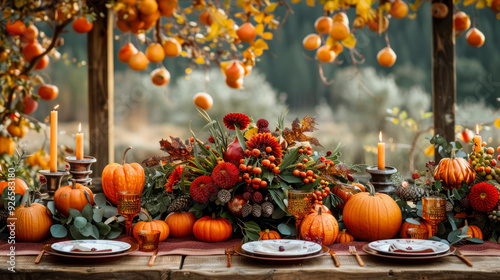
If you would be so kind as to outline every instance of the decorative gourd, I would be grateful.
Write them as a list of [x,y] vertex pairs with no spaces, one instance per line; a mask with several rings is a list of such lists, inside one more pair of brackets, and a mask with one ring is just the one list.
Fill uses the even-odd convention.
[[193,226],[196,220],[194,213],[190,212],[186,212],[176,213],[174,212],[167,216],[165,221],[168,225],[170,229],[170,237],[187,237],[193,235]]
[[91,190],[87,187],[73,181],[73,184],[59,188],[54,194],[54,202],[57,209],[60,213],[67,217],[70,215],[69,210],[70,208],[75,209],[81,212],[85,205],[89,203],[92,205],[94,202],[93,194]]
[[369,186],[369,192],[359,193],[350,198],[344,207],[343,216],[344,223],[348,231],[358,240],[371,241],[393,238],[399,232],[402,221],[402,217],[400,209],[396,202],[388,195],[381,193],[375,193],[373,186]]
[[407,233],[407,231],[411,228],[418,228],[427,229],[428,231],[428,237],[432,237],[432,225],[424,220],[420,220],[417,222],[420,222],[420,225],[419,225],[405,221],[402,225],[401,227],[400,234],[401,238],[410,238],[410,237]]
[[153,220],[151,216],[147,210],[143,209],[140,210],[147,216],[148,220],[146,221],[140,221],[136,223],[133,229],[133,235],[137,240],[139,231],[144,230],[156,230],[160,231],[160,235],[159,240],[160,242],[164,241],[168,238],[170,233],[170,229],[166,222],[162,220]]
[[345,202],[336,206],[339,207],[337,208],[343,209],[345,205],[346,202],[354,195],[361,192],[365,192],[365,188],[362,184],[354,183],[350,184],[346,184],[340,183],[342,184],[336,184],[334,188],[333,189],[333,193],[339,197]]
[[40,242],[46,239],[50,232],[50,228],[53,224],[52,220],[45,206],[38,203],[31,203],[28,190],[27,194],[28,198],[26,203],[18,207],[14,211],[14,215],[12,218],[16,219],[15,230],[15,234],[16,242]]
[[0,154],[1,154],[5,153],[10,155],[11,156],[14,154],[15,150],[15,143],[11,138],[4,136],[0,136]]
[[300,234],[303,239],[309,238],[313,240],[316,238],[321,237],[324,245],[328,245],[333,244],[337,237],[339,230],[337,221],[333,215],[326,213],[322,213],[322,208],[319,208],[318,212],[314,212],[307,215],[303,220],[300,227]]
[[[22,179],[16,178],[14,180],[15,185],[14,192],[15,194],[19,194],[22,196],[24,195],[27,189],[27,185]],[[0,199],[5,189],[9,187],[9,181],[3,181],[5,182],[0,182]],[[0,201],[0,207],[4,205],[3,204],[1,200]]]
[[108,164],[104,169],[102,175],[102,184],[103,190],[106,196],[113,204],[117,204],[117,193],[120,191],[124,191],[128,190],[133,192],[142,193],[144,187],[145,177],[144,171],[141,165],[137,163],[131,163],[129,164],[125,163],[126,154],[133,147],[128,147],[124,152],[121,165],[117,163]]
[[352,242],[354,241],[354,237],[344,229],[338,234],[338,235],[336,239],[335,243],[347,243]]
[[193,231],[194,235],[198,240],[206,242],[218,242],[228,240],[232,233],[232,227],[228,220],[224,218],[216,218],[214,213],[213,217],[207,216],[201,218],[196,221],[193,227]]
[[281,238],[280,234],[276,231],[272,231],[272,230],[267,229],[264,231],[259,232],[260,238],[259,240],[266,240],[277,239],[281,239]]
[[443,184],[443,189],[447,190],[451,188],[457,188],[461,187],[462,181],[465,181],[468,185],[474,181],[476,176],[476,172],[468,161],[463,158],[455,158],[455,149],[453,149],[450,158],[443,158],[439,163],[434,172],[434,176],[435,180],[442,180]]
[[[477,238],[483,240],[483,234],[481,230],[478,226],[472,225],[468,225],[468,223],[466,219],[465,222],[465,226],[469,226],[468,227],[466,234],[470,236],[469,237],[465,239],[472,238]],[[460,228],[461,229],[464,227]]]

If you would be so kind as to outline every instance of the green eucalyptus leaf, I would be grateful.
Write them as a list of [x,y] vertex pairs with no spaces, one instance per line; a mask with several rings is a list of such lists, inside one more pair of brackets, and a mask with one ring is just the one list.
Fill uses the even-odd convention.
[[68,232],[66,228],[63,225],[59,224],[55,224],[51,226],[50,231],[52,236],[56,238],[61,238],[66,237],[66,236]]
[[102,207],[104,210],[104,217],[107,218],[113,217],[118,215],[117,208],[112,206],[106,205]]
[[97,193],[94,198],[94,202],[97,206],[102,207],[104,207],[106,204],[106,197],[104,193]]
[[461,229],[461,234],[463,235],[467,235],[468,227],[467,225],[465,226]]
[[476,238],[468,238],[466,241],[478,244],[483,244],[484,242],[483,240]]
[[292,233],[289,226],[287,224],[283,223],[279,224],[277,228],[278,228],[278,230],[281,234],[286,236],[290,236]]
[[72,208],[69,208],[68,211],[73,218],[80,217],[82,217],[82,213],[79,213],[81,212],[77,210]]
[[93,209],[90,203],[86,204],[82,210],[82,215],[86,218],[88,222],[92,222],[93,220]]
[[77,239],[85,239],[85,236],[82,235],[77,227],[73,225],[71,225],[70,228],[70,233],[72,238],[76,240]]
[[99,239],[99,231],[97,227],[95,226],[97,225],[92,225],[91,235],[90,233],[90,235],[96,239]]
[[274,201],[283,211],[287,211],[284,202],[283,202],[285,198],[283,191],[278,189],[270,189],[268,190],[272,197]]
[[452,212],[447,212],[446,214],[449,222],[452,227],[452,230],[457,230],[457,227],[455,222],[454,213]]
[[93,221],[97,222],[98,223],[102,221],[104,215],[104,211],[105,212],[103,208],[94,208],[93,211]]
[[251,240],[254,241],[258,241],[260,239],[260,235],[258,233],[252,232],[246,232],[246,236]]
[[404,221],[417,225],[418,225],[422,224],[418,221],[412,218],[408,218]]
[[92,202],[90,195],[87,190],[84,190],[84,193],[89,204],[93,203]]
[[68,226],[73,220],[73,216],[70,215],[65,222]]
[[110,233],[111,229],[111,227],[109,225],[105,224],[102,222],[98,222],[95,224],[98,229],[100,234],[104,236],[105,236]]
[[113,239],[117,237],[122,233],[122,229],[118,226],[111,226],[111,230],[110,231],[106,236],[106,238],[111,239]]
[[453,240],[457,239],[458,235],[459,235],[463,232],[459,229],[452,231],[448,234],[447,240],[451,242],[452,243],[454,243]]
[[462,199],[462,197],[459,193],[455,187],[453,190],[452,188],[452,193],[455,198],[455,199],[460,200]]
[[257,223],[253,221],[249,221],[244,223],[244,227],[247,233],[249,232],[253,232],[257,233],[261,232],[261,229]]
[[275,207],[275,208],[272,214],[272,218],[276,220],[280,219],[286,216],[286,212],[285,212],[280,208],[279,207]]
[[90,223],[86,223],[84,227],[79,229],[80,233],[84,236],[87,237],[91,236],[91,235],[93,232],[92,224]]
[[74,225],[79,229],[81,229],[85,227],[87,223],[87,220],[83,217],[76,217],[74,221]]
[[438,241],[442,241],[440,240],[442,239],[436,236],[432,236],[427,239],[429,240],[436,241],[440,242]]
[[53,214],[51,215],[55,215],[56,211],[55,205],[54,201],[50,201],[48,202],[47,203],[47,209]]

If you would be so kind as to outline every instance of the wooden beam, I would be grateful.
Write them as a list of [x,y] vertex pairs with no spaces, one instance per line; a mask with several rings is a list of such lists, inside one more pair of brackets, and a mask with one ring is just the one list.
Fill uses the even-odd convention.
[[[434,134],[438,134],[444,137],[448,141],[454,141],[455,137],[455,116],[456,94],[455,54],[455,32],[453,26],[453,0],[433,0],[432,3],[442,3],[448,6],[448,14],[444,19],[432,18],[432,89],[433,101],[434,123]],[[436,161],[440,161],[440,154],[435,153]]]
[[[92,166],[94,171],[93,177],[100,177],[103,169],[109,162],[114,161],[113,122],[113,49],[112,11],[108,10],[103,3],[98,7],[97,18],[92,29],[87,36],[88,68],[88,103],[90,154],[97,158],[97,162]],[[101,13],[106,15],[103,19],[99,14]]]

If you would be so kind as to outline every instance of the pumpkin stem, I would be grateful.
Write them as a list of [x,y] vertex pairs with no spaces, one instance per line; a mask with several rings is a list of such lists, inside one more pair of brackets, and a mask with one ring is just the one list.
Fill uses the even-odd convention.
[[216,219],[216,217],[215,213],[216,212],[212,213],[212,219]]
[[368,191],[371,196],[375,196],[375,190],[374,186],[370,183],[369,182],[366,184],[366,188],[367,186],[369,190]]
[[319,207],[318,214],[318,215],[322,215],[322,207]]
[[125,163],[126,155],[128,151],[132,149],[132,147],[130,146],[125,149],[127,150],[125,150],[123,155],[121,164],[124,165]]
[[76,189],[76,180],[75,179],[71,179],[72,183],[72,189]]
[[141,207],[141,212],[145,214],[147,216],[148,220],[148,222],[152,222],[153,220],[152,216],[151,215],[146,209]]
[[269,229],[266,229],[265,232],[267,234],[269,234]]
[[346,229],[343,229],[343,233],[345,234],[346,233]]
[[452,160],[455,159],[456,155],[455,154],[457,153],[455,152],[459,150],[455,148],[454,147],[451,151],[450,157]]
[[468,222],[469,221],[465,220],[465,225],[463,226],[468,226]]
[[25,193],[25,195],[27,196],[26,205],[25,203],[25,208],[29,208],[31,205],[31,191],[29,190],[28,189]]

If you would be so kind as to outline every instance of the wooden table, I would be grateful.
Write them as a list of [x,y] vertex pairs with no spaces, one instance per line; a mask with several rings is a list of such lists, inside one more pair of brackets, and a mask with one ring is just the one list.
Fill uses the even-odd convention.
[[233,264],[231,268],[226,268],[226,256],[222,255],[212,256],[159,256],[153,268],[148,266],[149,257],[124,257],[113,262],[95,263],[76,263],[72,260],[68,261],[54,256],[46,255],[38,265],[34,264],[35,256],[17,256],[16,261],[16,274],[8,272],[6,262],[8,257],[0,256],[0,279],[34,279],[38,280],[47,279],[55,280],[60,279],[139,279],[151,280],[156,279],[236,279],[240,280],[249,279],[305,279],[309,280],[322,279],[455,279],[500,279],[500,257],[474,256],[467,257],[475,264],[473,268],[469,267],[456,257],[452,256],[445,257],[434,263],[410,264],[401,264],[395,263],[371,256],[361,256],[365,262],[365,267],[360,267],[353,256],[339,256],[341,263],[341,267],[335,267],[330,256],[324,256],[301,263],[289,264],[277,264],[255,261],[239,256],[233,256]]

